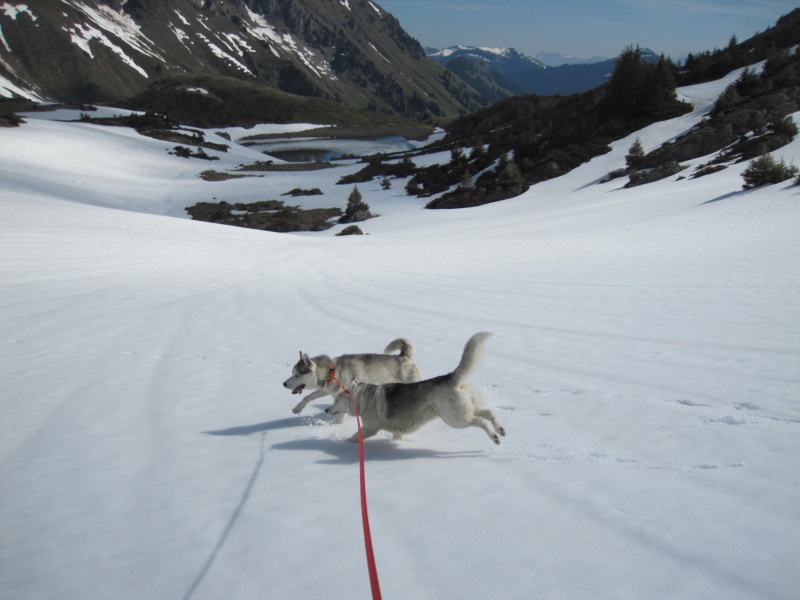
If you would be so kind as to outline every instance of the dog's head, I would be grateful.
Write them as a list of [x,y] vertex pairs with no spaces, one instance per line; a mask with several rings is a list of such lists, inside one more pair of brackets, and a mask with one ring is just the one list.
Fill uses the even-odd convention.
[[284,388],[291,389],[293,394],[302,394],[306,386],[313,385],[316,380],[314,361],[306,354],[301,351],[299,361],[292,367],[292,375],[283,384]]
[[349,389],[338,394],[335,399],[334,403],[325,410],[326,414],[334,416],[344,413],[352,416],[355,415],[353,403],[357,401],[357,387],[359,383],[357,379],[354,378]]
[[338,394],[334,403],[325,410],[326,414],[333,416],[343,414],[354,415],[351,398],[350,394],[343,392]]

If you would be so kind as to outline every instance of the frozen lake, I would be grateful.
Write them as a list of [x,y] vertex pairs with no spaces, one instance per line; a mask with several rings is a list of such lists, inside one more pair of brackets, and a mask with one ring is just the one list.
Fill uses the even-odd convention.
[[325,138],[284,138],[270,140],[247,145],[252,148],[279,159],[294,162],[320,162],[329,161],[351,156],[362,157],[380,153],[391,153],[412,150],[420,146],[421,142],[415,142],[402,137],[398,136],[369,140]]

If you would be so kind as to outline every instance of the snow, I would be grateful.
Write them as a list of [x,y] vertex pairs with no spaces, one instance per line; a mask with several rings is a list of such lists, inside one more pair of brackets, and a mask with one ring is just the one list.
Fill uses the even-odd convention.
[[[244,64],[223,50],[204,35],[198,32],[197,36],[206,43],[209,48],[216,57],[227,61],[240,70],[252,76],[252,72]],[[239,50],[239,54],[241,55],[241,51]],[[218,39],[221,39],[218,35]]]
[[108,32],[128,46],[141,54],[164,61],[162,57],[152,48],[154,43],[142,33],[140,28],[130,16],[121,11],[114,10],[112,7],[101,5],[93,7],[76,0],[61,0],[66,4],[70,5],[97,26],[94,27],[85,23],[74,23],[72,28],[65,28],[71,35],[71,40],[92,59],[94,57],[89,45],[93,39],[97,39],[104,45],[120,56],[123,62],[147,78],[145,72],[126,54],[124,50],[112,42],[104,32]]
[[[344,206],[351,188],[334,182],[361,167],[351,163],[326,171],[204,182],[200,170],[232,168],[265,157],[238,145],[212,163],[170,156],[171,145],[125,129],[27,116],[24,126],[0,130],[0,325],[4,349],[0,398],[0,593],[3,598],[369,598],[361,524],[357,446],[346,443],[356,423],[327,424],[322,401],[293,416],[296,398],[281,386],[300,350],[313,354],[378,351],[398,335],[413,341],[416,361],[428,377],[451,371],[471,333],[493,331],[484,361],[472,379],[509,433],[497,448],[478,429],[454,430],[434,421],[399,443],[381,435],[365,443],[370,522],[382,591],[386,598],[443,599],[469,598],[794,599],[800,596],[797,557],[800,553],[800,406],[800,191],[790,182],[742,192],[741,164],[696,180],[677,177],[626,191],[621,180],[598,183],[606,173],[624,165],[624,155],[637,136],[648,149],[693,127],[730,79],[681,91],[696,103],[695,113],[649,127],[613,144],[612,152],[512,200],[462,211],[426,211],[424,201],[404,196],[402,180],[383,191],[378,181],[358,186],[378,217],[360,225],[369,236],[334,237],[335,232],[280,235],[187,220],[182,208],[199,200],[251,201],[277,197],[295,187],[319,187],[325,195],[290,199],[306,206]],[[800,163],[800,142],[794,141],[775,156]]]
[[[0,7],[4,17],[8,17],[15,21],[20,14],[27,14],[32,22],[36,22],[38,19],[28,7],[27,5],[21,4],[13,5],[5,1]],[[0,23],[0,41],[7,52],[11,53],[11,49],[6,40],[2,30],[2,23]]]
[[7,98],[19,97],[38,102],[42,102],[46,100],[42,95],[33,90],[25,89],[15,84],[6,78],[0,75],[0,96]]

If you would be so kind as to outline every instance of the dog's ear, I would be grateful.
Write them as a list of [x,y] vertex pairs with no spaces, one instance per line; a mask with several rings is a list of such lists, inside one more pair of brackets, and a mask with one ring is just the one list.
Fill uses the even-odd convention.
[[351,383],[351,389],[354,389],[359,383],[358,379],[354,378]]
[[299,352],[300,356],[300,360],[303,364],[308,365],[310,365],[311,361],[309,355],[301,351]]

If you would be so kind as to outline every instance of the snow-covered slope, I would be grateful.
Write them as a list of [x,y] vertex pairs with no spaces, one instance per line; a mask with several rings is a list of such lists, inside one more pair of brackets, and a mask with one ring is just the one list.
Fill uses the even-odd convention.
[[[276,197],[299,184],[326,192],[291,202],[344,206],[350,187],[332,184],[356,164],[324,172],[204,182],[196,174],[210,165],[170,156],[168,145],[119,129],[30,118],[21,128],[0,130],[0,328],[3,346],[0,434],[0,598],[369,598],[358,495],[358,448],[346,442],[356,424],[327,425],[319,401],[298,417],[290,412],[296,401],[281,385],[300,349],[311,354],[379,351],[397,335],[412,340],[422,372],[433,377],[455,367],[466,339],[480,329],[494,332],[475,382],[509,433],[497,448],[480,432],[431,423],[399,444],[382,436],[365,442],[370,518],[382,590],[385,598],[535,598],[793,599],[798,597],[800,425],[800,191],[789,183],[742,192],[741,165],[699,179],[667,180],[625,191],[620,180],[599,184],[602,175],[621,166],[635,136],[649,148],[690,128],[726,82],[681,91],[696,102],[695,114],[644,129],[570,175],[538,185],[517,199],[465,211],[426,211],[397,184],[384,191],[377,182],[358,187],[379,218],[361,224],[366,236],[280,235],[177,219],[183,206],[202,199],[253,200]],[[223,155],[216,169],[252,161],[256,153],[243,147]],[[800,162],[797,140],[777,156]]]

